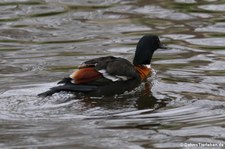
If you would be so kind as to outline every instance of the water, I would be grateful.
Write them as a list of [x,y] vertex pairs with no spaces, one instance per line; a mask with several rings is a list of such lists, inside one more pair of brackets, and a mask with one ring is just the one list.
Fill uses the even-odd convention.
[[[218,0],[204,0],[200,1],[172,0],[168,1],[154,0],[150,1],[144,0],[98,0],[94,1],[80,0],[13,0],[1,0],[0,5],[0,111],[0,148],[122,148],[126,149],[159,148],[204,148],[211,143],[211,148],[225,148],[225,80],[224,76],[225,70],[225,15],[225,2]],[[120,56],[132,60],[136,44],[139,38],[145,33],[151,33],[159,35],[161,40],[169,49],[159,50],[155,53],[152,65],[157,72],[138,88],[131,92],[116,97],[97,99],[77,98],[69,94],[61,93],[45,99],[37,98],[37,94],[55,85],[57,81],[71,73],[83,61],[96,57],[109,55]]]

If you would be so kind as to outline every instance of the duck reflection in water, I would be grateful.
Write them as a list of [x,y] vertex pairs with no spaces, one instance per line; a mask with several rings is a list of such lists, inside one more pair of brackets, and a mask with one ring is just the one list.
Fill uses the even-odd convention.
[[[147,80],[146,82],[143,82],[139,88],[131,93],[118,95],[119,96],[110,97],[98,98],[86,97],[82,96],[78,98],[83,100],[80,101],[84,104],[83,107],[89,109],[95,108],[97,107],[110,110],[122,109],[133,108],[137,110],[149,109],[153,109],[153,111],[164,107],[166,106],[167,102],[166,100],[161,100],[152,95],[151,89],[152,85],[150,81]],[[76,98],[78,97],[77,95]]]

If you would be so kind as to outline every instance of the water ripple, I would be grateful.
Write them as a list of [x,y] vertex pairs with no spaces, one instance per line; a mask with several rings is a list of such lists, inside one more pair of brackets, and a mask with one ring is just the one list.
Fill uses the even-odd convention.
[[[224,77],[225,69],[224,57],[225,53],[224,24],[224,2],[217,0],[207,0],[203,1],[189,0],[160,1],[132,0],[99,0],[95,1],[85,0],[1,0],[0,5],[0,119],[1,148],[144,148],[182,148],[185,143],[225,143],[224,134],[225,81]],[[155,52],[152,62],[154,72],[152,76],[137,89],[119,96],[103,98],[88,98],[62,92],[48,98],[40,98],[35,95],[55,85],[57,81],[63,77],[67,77],[79,64],[88,59],[109,55],[118,56],[132,60],[137,42],[143,34],[157,34],[168,49],[160,49]]]

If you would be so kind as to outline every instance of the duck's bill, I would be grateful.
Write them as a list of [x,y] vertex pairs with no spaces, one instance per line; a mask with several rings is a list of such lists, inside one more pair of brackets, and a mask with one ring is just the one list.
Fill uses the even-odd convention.
[[168,49],[168,47],[164,46],[166,45],[160,44],[159,47],[161,49]]

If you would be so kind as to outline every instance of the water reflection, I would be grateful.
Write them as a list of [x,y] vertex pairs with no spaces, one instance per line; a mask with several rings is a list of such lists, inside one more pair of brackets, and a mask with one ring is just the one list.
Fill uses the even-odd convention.
[[[207,0],[200,1],[192,0],[154,1],[140,0],[136,1],[130,0],[123,1],[119,0],[98,0],[93,2],[86,0],[37,0],[33,1],[27,0],[1,0],[0,5],[0,118],[0,132],[1,148],[87,148],[181,148],[180,143],[195,143],[204,142],[225,144],[224,135],[224,112],[225,101],[224,58],[225,53],[224,34],[224,17],[221,13],[225,10],[223,1],[215,0],[211,1]],[[132,60],[136,44],[141,35],[148,33],[158,34],[162,41],[170,48],[157,51],[154,57],[152,66],[156,72],[150,79],[139,88],[132,92],[119,96],[109,98],[97,99],[79,98],[70,94],[60,93],[45,99],[39,98],[35,95],[55,85],[56,81],[69,74],[83,61],[96,57],[110,55],[119,56]]]

